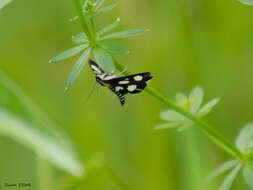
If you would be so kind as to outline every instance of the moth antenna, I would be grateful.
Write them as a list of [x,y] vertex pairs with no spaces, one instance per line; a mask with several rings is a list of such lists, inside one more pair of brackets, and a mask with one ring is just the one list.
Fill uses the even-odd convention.
[[83,104],[86,104],[92,95],[94,91],[96,86],[98,86],[96,84],[96,80],[93,85],[92,89],[89,94],[85,99],[83,102]]

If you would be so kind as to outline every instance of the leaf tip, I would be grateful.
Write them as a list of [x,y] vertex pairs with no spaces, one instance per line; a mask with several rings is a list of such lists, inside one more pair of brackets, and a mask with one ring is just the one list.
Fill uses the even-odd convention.
[[50,64],[55,63],[54,59],[50,59],[49,62]]
[[64,93],[66,93],[68,91],[69,87],[67,84],[64,89]]

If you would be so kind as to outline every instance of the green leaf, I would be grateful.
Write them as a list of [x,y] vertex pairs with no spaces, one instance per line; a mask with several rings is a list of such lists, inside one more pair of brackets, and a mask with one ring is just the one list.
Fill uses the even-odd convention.
[[117,18],[116,21],[111,24],[104,27],[104,28],[97,32],[97,36],[99,37],[104,34],[112,30],[118,26],[120,22],[120,18]]
[[121,45],[114,42],[106,41],[101,41],[100,40],[99,45],[110,53],[113,54],[128,54],[129,52],[129,50],[125,47]]
[[180,122],[186,120],[187,120],[187,118],[179,113],[173,110],[167,110],[160,113],[160,118],[164,120],[174,122],[178,122],[178,121]]
[[104,7],[98,10],[97,13],[98,14],[105,13],[103,12],[109,11],[116,7],[117,5],[117,3],[113,4],[112,4]]
[[[0,95],[5,95],[0,98],[0,134],[8,137],[30,149],[36,153],[41,157],[45,159],[55,166],[76,176],[81,176],[84,171],[82,164],[71,141],[62,128],[51,121],[47,118],[27,95],[23,91],[19,86],[6,75],[0,71]],[[5,100],[1,99],[5,96]]]
[[143,34],[145,32],[150,31],[147,29],[133,29],[131,30],[126,30],[109,34],[100,38],[100,40],[113,39],[119,39],[126,38],[139,35]]
[[94,52],[93,50],[94,56],[98,64],[101,68],[107,72],[113,72],[115,69],[115,67],[113,59],[111,55],[106,51],[102,48],[98,46],[95,49],[94,47]]
[[105,0],[97,0],[96,4],[97,3],[95,8],[95,12],[96,11],[104,4]]
[[83,69],[87,61],[88,61],[91,50],[90,48],[87,48],[84,52],[79,58],[76,62],[68,78],[66,83],[65,90],[67,90],[74,82],[78,77]]
[[194,125],[194,123],[193,122],[189,120],[190,121],[186,121],[182,123],[181,124],[180,128],[179,126],[177,130],[178,132],[182,132],[186,130],[187,129],[188,129]]
[[13,1],[11,0],[0,0],[0,12],[1,12],[3,8],[9,4],[9,3]]
[[232,184],[240,169],[242,165],[240,162],[227,176],[222,183],[219,189],[220,190],[229,190]]
[[77,16],[75,16],[73,17],[67,20],[69,20],[69,22],[72,22],[78,19],[80,17]]
[[178,127],[180,124],[176,122],[172,122],[174,123],[166,123],[158,125],[155,126],[154,129],[157,130],[165,129]]
[[253,5],[253,0],[236,0],[244,4],[249,5]]
[[181,93],[177,93],[176,96],[176,104],[182,107],[185,107],[186,103],[187,105],[188,100],[187,96],[185,94]]
[[84,45],[77,46],[68,50],[65,51],[61,53],[55,57],[50,60],[49,63],[56,63],[64,60],[73,56],[77,54],[89,46],[88,44],[82,44]]
[[202,117],[208,114],[212,110],[214,106],[218,104],[220,100],[220,98],[216,98],[210,101],[201,108],[198,112],[198,116],[201,117]]
[[233,159],[228,161],[227,161],[218,167],[208,175],[207,180],[209,181],[213,180],[213,179],[229,170],[236,166],[239,162],[239,160]]
[[253,145],[253,124],[251,123],[250,123],[246,125],[240,132],[236,139],[236,143],[235,143],[238,148],[244,153],[247,153],[252,149]]
[[243,176],[245,181],[249,188],[250,189],[252,190],[253,188],[253,161],[250,161],[244,166],[243,171]]
[[198,87],[195,87],[192,91],[189,96],[190,106],[191,104],[190,108],[190,112],[194,114],[197,112],[203,100],[204,93],[202,88],[201,88],[197,86]]
[[83,32],[81,33],[80,33],[76,35],[72,36],[72,42],[78,44],[83,43],[87,43],[88,41],[86,34]]

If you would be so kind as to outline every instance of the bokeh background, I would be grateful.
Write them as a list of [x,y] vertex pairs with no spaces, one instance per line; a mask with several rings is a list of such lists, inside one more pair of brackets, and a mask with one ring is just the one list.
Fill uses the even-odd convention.
[[[76,58],[70,59],[58,64],[48,64],[49,59],[66,49],[72,47],[71,36],[80,32],[81,28],[78,22],[69,22],[68,19],[76,15],[73,1],[51,0],[21,0],[12,2],[0,15],[0,69],[13,79],[51,120],[62,126],[73,141],[82,161],[87,169],[86,175],[79,179],[50,165],[44,164],[48,169],[46,189],[57,189],[54,185],[59,183],[58,189],[125,190],[151,190],[155,189],[164,190],[216,190],[222,179],[221,177],[208,184],[204,184],[204,179],[217,165],[231,157],[218,148],[196,127],[179,134],[176,130],[168,130],[154,131],[154,126],[162,122],[159,118],[159,112],[167,108],[146,93],[127,97],[125,106],[121,107],[117,98],[108,89],[98,86],[87,103],[83,103],[90,92],[94,83],[94,77],[87,65],[81,75],[68,92],[64,93],[65,82]],[[132,72],[151,71],[154,77],[150,85],[164,93],[167,97],[173,98],[178,91],[187,93],[198,84],[205,90],[205,100],[221,96],[221,101],[205,120],[210,123],[232,142],[243,125],[252,120],[253,108],[253,67],[252,63],[253,57],[253,7],[244,5],[234,0],[129,0],[127,1],[118,1],[118,7],[113,11],[97,19],[96,25],[98,29],[111,22],[119,15],[121,19],[120,29],[137,28],[148,28],[152,30],[142,36],[120,41],[132,51],[129,55],[116,56],[118,60]],[[37,155],[28,149],[5,136],[0,136],[0,188],[4,189],[3,182],[15,183],[21,181],[32,183],[32,187],[26,189],[41,189]],[[233,185],[231,190],[240,190],[247,189],[240,175]],[[91,167],[88,164],[99,161]]]

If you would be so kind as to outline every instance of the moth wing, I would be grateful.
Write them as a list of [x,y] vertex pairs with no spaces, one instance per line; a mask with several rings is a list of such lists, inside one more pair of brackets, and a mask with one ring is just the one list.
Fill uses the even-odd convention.
[[125,95],[126,94],[128,93],[133,94],[140,93],[147,85],[147,81],[151,80],[152,78],[151,74],[148,72],[144,72],[146,73],[140,73],[123,77],[115,78],[104,82],[106,82],[110,84],[112,88],[114,88],[117,93],[117,91]]
[[96,62],[90,59],[89,62],[90,67],[94,73],[96,75],[100,75],[104,73],[105,73],[98,65]]

